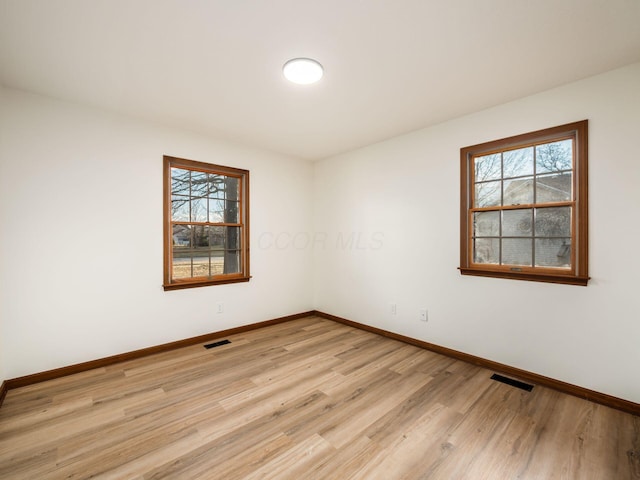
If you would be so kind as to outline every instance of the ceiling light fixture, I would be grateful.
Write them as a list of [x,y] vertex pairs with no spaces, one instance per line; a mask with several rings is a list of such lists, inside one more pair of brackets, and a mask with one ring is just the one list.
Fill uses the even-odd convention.
[[321,64],[315,60],[308,58],[295,58],[286,62],[283,67],[283,74],[288,80],[294,83],[304,85],[315,83],[321,79],[323,75],[323,68]]

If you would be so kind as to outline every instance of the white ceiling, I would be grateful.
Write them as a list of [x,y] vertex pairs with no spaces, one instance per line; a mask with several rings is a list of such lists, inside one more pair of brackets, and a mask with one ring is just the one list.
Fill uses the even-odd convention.
[[[135,0],[0,0],[0,80],[3,85],[95,106],[306,159],[323,158],[624,65],[640,61],[640,0]],[[322,82],[309,86],[292,85],[283,79],[281,67],[290,57],[314,57],[326,67]]]

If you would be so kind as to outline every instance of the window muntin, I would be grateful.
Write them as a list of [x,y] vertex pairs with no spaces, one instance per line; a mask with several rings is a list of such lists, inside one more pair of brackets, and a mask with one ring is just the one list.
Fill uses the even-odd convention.
[[461,149],[461,273],[468,274],[586,285],[588,279],[587,268],[587,121],[575,123]]
[[164,220],[165,224],[164,255],[164,290],[245,281],[249,281],[249,248],[248,197],[249,171],[164,156]]

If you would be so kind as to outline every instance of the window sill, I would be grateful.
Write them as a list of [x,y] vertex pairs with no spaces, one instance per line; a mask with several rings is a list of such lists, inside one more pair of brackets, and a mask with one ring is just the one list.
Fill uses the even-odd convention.
[[163,284],[164,291],[176,290],[183,289],[200,287],[216,285],[246,282],[250,281],[251,277],[239,276],[231,276],[213,280],[199,281],[189,281],[177,282],[169,284]]
[[586,286],[590,277],[580,276],[545,273],[526,272],[500,271],[495,270],[459,267],[461,275],[480,276],[498,278],[552,283],[573,285],[582,286]]

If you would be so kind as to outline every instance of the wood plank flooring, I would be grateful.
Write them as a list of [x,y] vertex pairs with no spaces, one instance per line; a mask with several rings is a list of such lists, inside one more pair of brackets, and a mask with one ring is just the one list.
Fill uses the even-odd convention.
[[613,480],[640,479],[640,418],[626,413],[537,386],[530,393],[489,379],[491,371],[315,316],[226,337],[232,343],[211,349],[193,346],[9,391],[0,412],[0,479],[337,479],[446,479],[576,479]]

